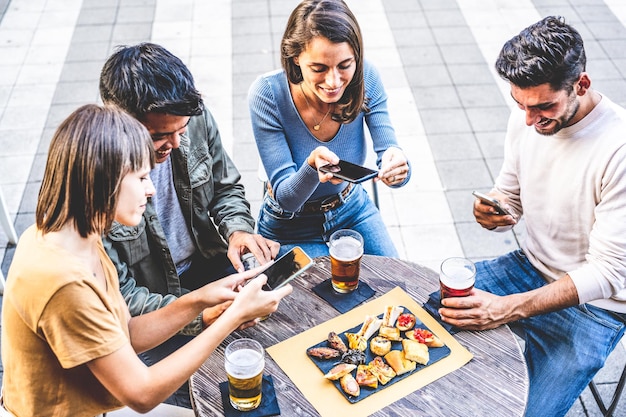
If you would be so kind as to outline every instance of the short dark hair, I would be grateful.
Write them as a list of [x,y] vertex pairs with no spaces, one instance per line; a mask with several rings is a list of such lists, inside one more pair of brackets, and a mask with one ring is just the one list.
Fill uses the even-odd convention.
[[182,61],[160,45],[149,43],[141,43],[137,45],[119,47],[107,60],[101,72],[100,79],[100,94],[104,103],[112,103],[117,105],[139,119],[149,112],[169,114],[180,116],[191,116],[201,114],[203,109],[203,103],[200,92],[195,88],[192,74]]
[[583,41],[578,31],[564,22],[564,18],[557,16],[549,16],[523,30],[516,36],[505,43],[496,62],[495,67],[499,75],[513,84],[521,88],[532,87],[548,83],[554,91],[559,91],[572,86],[585,70],[586,58]]
[[294,84],[300,84],[303,80],[301,69],[294,61],[306,48],[310,41],[315,37],[322,36],[334,43],[348,43],[352,48],[355,54],[356,68],[354,75],[343,96],[337,103],[332,119],[344,123],[353,121],[361,111],[367,111],[364,88],[363,53],[363,46],[362,35],[357,20],[348,7],[342,0],[304,0],[291,12],[281,43],[281,62],[289,81]]
[[90,104],[79,108],[64,120],[57,129],[50,143],[46,166],[36,208],[36,222],[38,229],[45,233],[57,231],[70,222],[74,223],[76,229],[83,238],[92,233],[104,234],[110,228],[115,216],[120,184],[126,174],[143,169],[148,162],[154,168],[155,160],[152,141],[146,128],[136,119],[118,107],[110,105],[101,106]]

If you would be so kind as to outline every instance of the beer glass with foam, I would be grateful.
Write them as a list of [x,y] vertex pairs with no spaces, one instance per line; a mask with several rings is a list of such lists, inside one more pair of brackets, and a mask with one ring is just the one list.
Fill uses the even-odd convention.
[[329,252],[331,261],[332,285],[335,291],[341,293],[348,293],[353,291],[358,287],[360,268],[360,263],[363,253],[363,237],[356,231],[345,229],[334,232],[331,236],[329,242]]
[[459,257],[453,257],[445,260],[441,263],[440,277],[441,299],[451,297],[461,297],[468,296],[474,285],[475,281],[476,268],[473,262],[467,259]]
[[262,396],[262,380],[264,365],[264,351],[260,343],[252,339],[242,338],[232,342],[226,347],[225,354],[225,369],[227,374],[230,403],[236,409],[242,411],[247,411],[255,409],[260,405]]

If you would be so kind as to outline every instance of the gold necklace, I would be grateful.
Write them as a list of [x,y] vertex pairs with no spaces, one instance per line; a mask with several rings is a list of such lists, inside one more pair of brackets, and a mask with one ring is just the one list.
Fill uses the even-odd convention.
[[303,90],[302,83],[299,84],[299,85],[304,98],[307,105],[307,108],[312,111],[312,116],[311,116],[316,124],[312,127],[315,131],[319,131],[322,123],[323,123],[329,114],[332,107],[333,106],[329,105],[328,110],[324,116],[319,123],[316,121],[314,116],[313,115],[315,113],[315,109],[312,109],[307,97]]

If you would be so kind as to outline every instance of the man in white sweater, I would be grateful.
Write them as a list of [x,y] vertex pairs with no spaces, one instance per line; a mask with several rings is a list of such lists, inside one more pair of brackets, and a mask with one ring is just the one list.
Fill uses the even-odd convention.
[[603,364],[624,333],[626,318],[626,111],[592,88],[590,77],[585,71],[586,58],[582,39],[576,30],[557,17],[548,17],[525,29],[505,44],[496,63],[497,72],[510,83],[511,95],[521,110],[512,112],[506,134],[504,163],[490,195],[504,203],[511,215],[498,215],[495,209],[476,200],[473,214],[484,228],[497,231],[509,230],[524,215],[527,233],[522,249],[498,258],[477,263],[476,288],[468,298],[445,298],[440,313],[446,322],[467,329],[489,329],[508,323],[525,339],[525,352],[530,378],[530,385],[527,416],[563,416]]

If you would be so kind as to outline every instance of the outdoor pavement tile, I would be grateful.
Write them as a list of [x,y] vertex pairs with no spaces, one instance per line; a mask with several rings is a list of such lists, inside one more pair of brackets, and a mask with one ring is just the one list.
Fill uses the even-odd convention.
[[100,73],[106,57],[104,57],[98,61],[70,62],[65,63],[61,76],[59,81],[64,82],[97,81],[99,81]]
[[445,189],[450,190],[466,189],[471,190],[481,188],[491,187],[493,182],[483,159],[473,159],[471,160],[439,161],[437,167],[442,183]]
[[[275,68],[272,55],[264,52],[257,52],[259,53],[239,54],[235,54],[232,56],[233,64],[233,68],[238,68],[246,71],[246,73],[259,75]],[[254,59],[249,59],[252,55]]]
[[[453,224],[430,224],[428,225],[421,225],[402,227],[401,230],[402,239],[406,248],[407,256],[407,260],[422,263],[436,270],[443,259],[453,256],[463,256],[463,250],[458,243],[456,230]],[[425,260],[432,261],[426,264]]]
[[442,45],[474,44],[475,42],[473,35],[469,27],[464,25],[453,27],[433,27],[432,30],[437,44]]
[[[79,105],[75,103],[58,103],[54,102],[51,106],[46,118],[45,126],[46,128],[55,129],[59,126],[61,122],[71,114]],[[93,92],[97,95],[97,90]],[[94,102],[92,100],[87,102]]]
[[[477,132],[489,132],[506,130],[506,128],[510,113],[509,107],[504,105],[496,107],[487,107],[466,108],[466,113],[473,130]],[[490,103],[485,102],[486,107],[490,105]]]
[[[473,214],[473,206],[475,199],[470,190],[451,190],[446,193],[448,203],[453,219],[454,223],[467,222],[474,222],[475,218]],[[489,191],[487,189],[477,191]]]
[[54,96],[53,101],[58,104],[73,104],[80,105],[88,103],[92,103],[98,98],[98,79],[93,79],[88,81],[60,82]]
[[[394,32],[399,29],[410,28],[425,28],[429,26],[424,15],[421,11],[417,11],[403,10],[398,12],[392,11],[386,8],[386,13],[387,19]],[[404,2],[396,2],[399,4],[406,3]]]
[[[390,48],[367,48],[364,52],[365,59],[371,60],[371,61],[376,63],[376,68],[382,73],[384,73],[386,69],[391,68],[402,70],[404,69],[401,64],[400,56],[395,48]],[[388,81],[384,80],[386,88]],[[402,76],[403,80],[406,77]]]
[[82,8],[77,21],[77,25],[81,26],[85,25],[100,24],[114,24],[117,16],[117,7],[102,7],[98,8]]
[[270,28],[269,20],[260,16],[258,17],[240,17],[233,19],[232,23],[233,29],[233,33],[240,35],[265,35],[271,33]]
[[439,191],[410,192],[404,193],[400,190],[393,190],[392,197],[395,202],[395,208],[397,215],[396,225],[403,226],[409,226],[446,223],[452,223],[452,219],[445,195]]
[[596,90],[610,98],[611,100],[624,107],[626,107],[626,85],[623,81],[617,80],[601,80],[603,79],[595,80],[592,77],[592,82]]
[[600,44],[605,51],[608,56],[612,59],[619,58],[626,58],[626,53],[625,42],[623,39],[617,40],[608,39],[610,40],[603,40],[599,41]]
[[439,48],[444,59],[447,64],[477,64],[484,63],[484,58],[479,48],[474,44],[468,44],[460,45],[454,44],[456,45],[440,45]]
[[599,60],[594,60],[587,63],[587,71],[592,79],[592,81],[603,79],[617,79],[619,83],[624,83],[623,78],[618,69],[615,65],[614,61],[610,59],[597,59]]
[[431,29],[427,27],[410,27],[408,28],[402,28],[394,30],[393,34],[394,36],[396,45],[399,46],[434,45],[435,41]]
[[[36,210],[37,202],[39,191],[41,187],[41,180],[35,181],[30,181],[25,184],[25,187],[19,210],[20,214],[27,214],[29,215],[25,218],[22,219],[25,220],[30,217],[34,223],[34,214]],[[29,225],[25,225],[26,227]],[[16,226],[17,229],[17,223]]]
[[103,42],[107,42],[110,40],[113,28],[110,25],[102,24],[100,25],[77,26],[74,30],[72,41],[74,43],[79,43],[96,42],[98,41]]
[[[503,163],[504,158],[502,157],[497,157],[495,158],[485,158],[485,161],[487,165],[490,175],[494,180],[493,181],[492,179],[492,184],[499,173]],[[489,187],[491,188],[491,184]]]
[[94,42],[74,43],[68,51],[66,58],[66,63],[75,62],[97,61],[101,62],[112,53],[109,42]]
[[251,34],[239,36],[232,36],[232,47],[236,54],[244,54],[266,52],[273,46],[273,40],[270,34],[267,33],[263,34]]
[[83,0],[82,4],[82,8],[94,8],[113,7],[117,7],[120,2],[120,0]]
[[[124,24],[116,24],[113,30],[111,39],[113,43],[134,43],[149,40],[152,32],[152,23],[126,23]],[[167,32],[172,38],[176,38],[183,32],[185,37],[189,35],[188,30],[183,25],[179,25],[171,31]],[[169,28],[172,28],[172,25],[168,25]]]
[[618,40],[623,43],[623,39],[626,38],[626,28],[619,22],[614,20],[610,22],[599,22],[586,25],[592,33],[596,39],[601,40]]
[[459,108],[462,106],[455,86],[418,87],[412,88],[416,105],[420,109],[440,109]]
[[420,110],[420,115],[422,119],[424,130],[427,134],[440,134],[449,133],[468,132],[472,130],[466,116],[465,111],[461,108],[452,108],[450,109],[426,109]]
[[439,48],[435,46],[423,46],[419,47],[411,46],[406,47],[399,47],[398,49],[402,60],[403,66],[408,67],[423,65],[432,65],[434,64],[443,65],[443,60]]
[[3,149],[2,157],[8,157],[20,155],[32,155],[36,150],[39,143],[41,131],[36,129],[29,129],[27,125],[20,129],[4,129],[0,130],[0,149]]
[[486,158],[501,158],[504,153],[504,144],[506,132],[504,131],[497,131],[493,132],[476,132],[475,137],[482,154]]
[[512,251],[518,249],[518,244],[512,231],[500,232],[495,232],[486,230],[476,222],[472,221],[467,223],[460,222],[455,225],[460,238],[465,256],[471,259],[480,258],[492,258],[503,255]]
[[5,108],[0,121],[4,129],[12,130],[13,129],[22,129],[26,128],[33,129],[42,129],[44,125],[46,116],[45,112],[41,110],[40,106],[32,105],[34,106],[9,106]]
[[231,8],[233,21],[241,17],[262,17],[266,19],[269,16],[270,12],[267,1],[253,0],[251,1],[250,0],[243,2],[233,2]]
[[[18,65],[4,66],[0,65],[0,87],[6,87],[11,89],[19,75],[21,69]],[[10,53],[10,51],[5,50],[7,49],[0,48],[0,53],[4,57],[7,52]]]
[[16,80],[16,84],[33,84],[37,85],[43,83],[57,82],[63,65],[62,63],[52,63],[47,65],[33,64],[23,65]]
[[434,65],[405,66],[404,67],[409,85],[412,87],[423,87],[452,86],[452,82],[444,65],[438,64]]
[[461,64],[457,64],[445,65],[451,77],[454,84],[458,86],[464,85],[483,84],[492,83],[494,80],[489,70],[490,70],[489,65],[483,62],[484,63],[469,64],[465,63]]
[[379,71],[386,91],[389,92],[390,90],[407,89],[407,83],[404,68],[397,66],[382,67],[376,66]]
[[[1,164],[0,165],[0,178],[5,179],[2,184],[17,184],[24,183],[28,180],[31,166],[33,159],[33,155],[14,155],[10,157],[0,157]],[[16,212],[15,207],[9,209],[10,212]]]
[[429,26],[434,27],[441,27],[460,26],[465,24],[465,20],[462,14],[458,8],[453,9],[428,9],[423,11],[425,15]]
[[431,148],[433,157],[435,161],[454,160],[477,159],[482,157],[481,153],[475,138],[471,132],[462,132],[464,133],[441,134],[432,134],[428,136],[429,143]]
[[468,108],[499,106],[507,106],[497,85],[493,82],[486,84],[462,85],[456,86],[463,107]]

